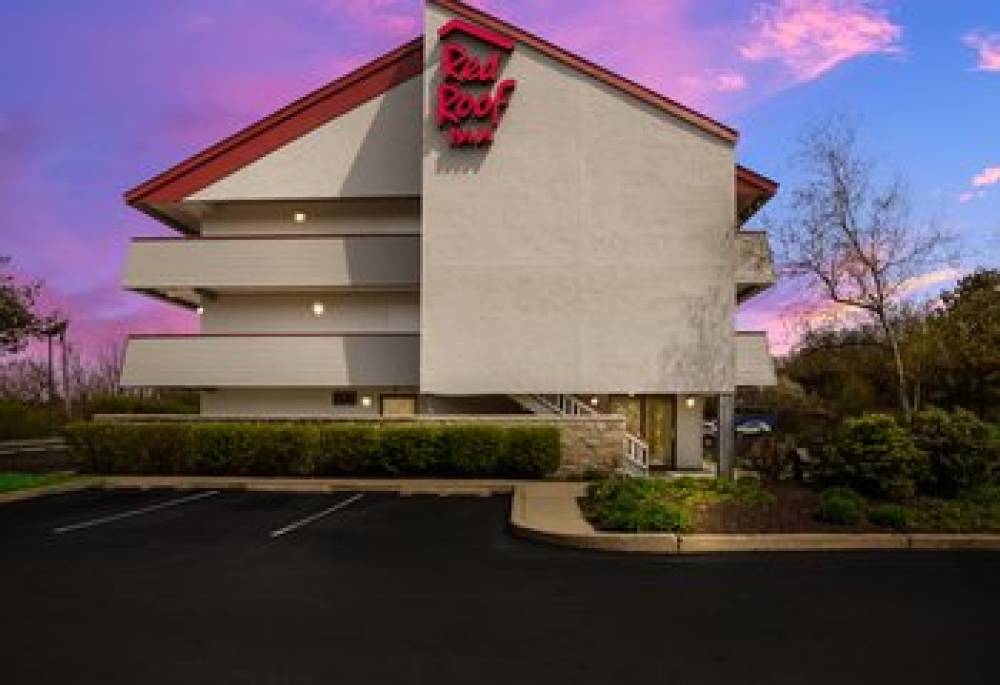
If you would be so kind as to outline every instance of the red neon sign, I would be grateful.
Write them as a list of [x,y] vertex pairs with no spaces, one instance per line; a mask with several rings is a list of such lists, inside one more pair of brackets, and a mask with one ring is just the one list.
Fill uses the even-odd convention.
[[[495,50],[483,61],[462,44],[448,42],[441,45],[441,81],[437,93],[436,124],[445,131],[452,147],[488,145],[493,142],[494,133],[517,85],[517,81],[510,79],[501,80],[495,87],[483,92],[468,90],[473,86],[489,86],[499,79],[501,53]],[[439,37],[443,38],[455,32],[461,32],[506,51],[513,50],[513,42],[503,36],[460,20],[452,20],[439,29]]]

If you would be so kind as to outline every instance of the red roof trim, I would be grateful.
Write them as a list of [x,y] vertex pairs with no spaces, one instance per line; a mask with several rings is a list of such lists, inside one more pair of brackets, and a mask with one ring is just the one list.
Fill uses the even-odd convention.
[[[324,124],[423,72],[423,40],[422,36],[345,76],[313,92],[130,190],[125,195],[127,202],[154,217],[184,232],[192,230],[162,212],[156,205],[180,202],[194,193]],[[476,26],[460,20],[449,21],[441,30],[442,34],[460,30],[492,43],[523,43],[562,63],[680,118],[698,128],[734,144],[738,136],[736,131],[702,114],[501,20],[455,0],[427,0],[464,18],[482,25]],[[770,196],[778,189],[776,183],[745,168],[737,167],[737,184],[745,184]]]
[[454,32],[461,32],[473,37],[507,51],[512,51],[515,43],[506,37],[471,24],[461,20],[451,20],[440,28],[438,34],[439,38],[444,38]]
[[343,77],[311,93],[127,192],[125,196],[128,203],[134,205],[177,202],[331,120],[384,93],[423,72],[423,38],[418,38]]
[[741,165],[737,165],[736,170],[736,176],[738,183],[749,185],[758,190],[772,196],[778,191],[779,184],[775,181]]
[[338,337],[418,337],[420,332],[366,331],[345,331],[343,332],[240,332],[218,333],[190,333],[146,334],[135,333],[127,335],[129,340],[158,339],[233,338],[315,338]]
[[556,60],[673,115],[702,130],[734,144],[738,138],[737,131],[709,117],[577,55],[571,53],[539,37],[456,0],[427,0],[464,18],[478,23],[517,42],[522,43]]

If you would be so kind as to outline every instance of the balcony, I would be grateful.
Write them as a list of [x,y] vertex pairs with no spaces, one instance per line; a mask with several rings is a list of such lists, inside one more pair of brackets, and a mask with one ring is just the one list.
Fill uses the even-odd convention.
[[419,334],[353,333],[349,334],[219,334],[154,336],[133,336],[129,339],[121,385],[132,387],[229,388],[310,387],[323,388],[347,386],[382,387],[414,387],[419,385]]
[[775,283],[776,279],[772,256],[767,233],[763,231],[738,231],[736,238],[736,246],[737,262],[736,267],[737,301],[741,302],[766,289]]
[[420,279],[420,236],[412,234],[343,234],[322,236],[274,236],[182,238],[178,239],[140,238],[131,243],[123,282],[126,288],[198,304],[198,293],[238,290],[269,291],[323,289],[387,290],[417,289]]
[[766,333],[762,332],[737,332],[735,340],[736,347],[735,364],[736,386],[774,386],[777,382],[774,361],[770,354]]

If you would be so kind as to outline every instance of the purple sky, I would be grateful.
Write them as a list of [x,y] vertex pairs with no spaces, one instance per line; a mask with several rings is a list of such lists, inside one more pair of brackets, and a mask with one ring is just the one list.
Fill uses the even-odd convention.
[[[121,192],[292,100],[420,33],[421,0],[49,0],[2,3],[0,18],[6,37],[0,46],[0,252],[13,255],[18,273],[47,281],[47,305],[60,307],[73,317],[72,334],[86,350],[97,351],[123,332],[163,332],[193,329],[191,315],[119,290],[123,258],[130,235],[167,235],[170,231],[122,204]],[[957,232],[964,255],[961,265],[928,274],[911,287],[916,295],[949,285],[963,269],[1000,263],[1000,46],[1000,4],[995,0],[940,2],[865,0],[479,0],[478,6],[740,129],[739,161],[790,186],[796,179],[789,160],[798,134],[808,122],[836,110],[858,118],[866,145],[888,165],[902,170],[910,178],[917,217],[940,221]],[[739,318],[743,328],[769,328],[780,350],[792,339],[796,320],[831,313],[779,287],[749,304]],[[780,195],[768,211],[781,215]]]

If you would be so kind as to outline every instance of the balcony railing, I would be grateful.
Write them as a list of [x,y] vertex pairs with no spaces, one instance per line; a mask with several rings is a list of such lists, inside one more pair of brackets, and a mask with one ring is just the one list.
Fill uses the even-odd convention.
[[736,251],[737,257],[736,280],[740,301],[774,284],[776,279],[772,256],[767,233],[762,231],[739,231],[736,237]]
[[128,254],[124,282],[125,288],[158,292],[191,289],[217,290],[234,289],[265,289],[344,288],[374,289],[417,288],[420,280],[420,236],[411,234],[343,234],[319,236],[255,236],[158,239],[141,238],[133,241]]
[[122,385],[136,387],[230,388],[237,387],[331,387],[354,386],[379,387],[414,387],[419,385],[419,334],[352,333],[348,334],[207,334],[201,335],[133,336],[129,339],[122,379]]
[[777,384],[774,361],[769,352],[767,336],[765,332],[737,332],[735,340],[736,349],[735,360],[736,386],[769,386]]

